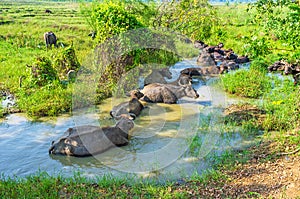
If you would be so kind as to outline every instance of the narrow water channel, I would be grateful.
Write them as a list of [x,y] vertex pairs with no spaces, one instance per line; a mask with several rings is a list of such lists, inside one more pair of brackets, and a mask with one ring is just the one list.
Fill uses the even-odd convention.
[[[22,114],[10,114],[0,124],[0,172],[5,176],[17,176],[22,177],[36,173],[40,171],[45,171],[51,175],[73,176],[75,172],[80,172],[82,176],[95,177],[110,174],[118,176],[133,174],[144,177],[150,176],[165,180],[177,179],[187,177],[196,172],[200,173],[212,167],[214,155],[219,155],[227,149],[240,148],[246,147],[254,140],[250,137],[241,135],[237,132],[224,132],[222,117],[222,108],[236,99],[228,98],[221,88],[213,86],[214,79],[205,82],[201,79],[193,78],[193,86],[201,96],[197,99],[183,98],[176,104],[147,104],[147,107],[135,121],[135,125],[129,145],[121,148],[113,148],[101,154],[91,157],[80,158],[47,154],[51,141],[58,139],[68,128],[76,125],[91,124],[105,126],[114,124],[113,120],[108,116],[112,106],[112,99],[107,99],[93,111],[83,111],[73,116],[65,115],[58,117],[54,120],[46,120],[42,122],[32,122]],[[170,68],[173,77],[170,81],[175,80],[182,69],[189,67],[197,67],[195,59],[179,62]]]

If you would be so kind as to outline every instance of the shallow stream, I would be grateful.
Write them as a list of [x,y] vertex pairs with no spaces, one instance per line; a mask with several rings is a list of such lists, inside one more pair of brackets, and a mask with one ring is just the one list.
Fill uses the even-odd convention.
[[[213,86],[214,78],[206,82],[200,79],[193,78],[193,86],[201,96],[197,99],[183,98],[176,104],[147,104],[147,107],[135,121],[135,126],[132,132],[132,137],[128,146],[117,148],[113,148],[101,154],[91,157],[82,158],[53,155],[48,155],[48,150],[52,141],[58,139],[69,128],[77,125],[90,124],[103,126],[115,124],[114,120],[109,117],[110,108],[117,103],[114,99],[108,99],[93,110],[86,110],[72,116],[64,115],[51,120],[45,120],[41,122],[32,122],[22,114],[10,114],[0,124],[0,172],[6,176],[17,176],[22,177],[44,171],[52,175],[60,174],[66,176],[73,176],[75,172],[80,172],[82,176],[95,177],[110,174],[118,176],[133,174],[144,177],[150,176],[164,180],[180,179],[190,176],[196,172],[200,173],[212,167],[214,157],[229,149],[240,149],[248,146],[253,142],[253,138],[241,134],[237,131],[231,132],[225,132],[222,117],[222,108],[238,99],[228,98],[220,87]],[[182,69],[197,66],[194,59],[179,62],[170,68],[173,77],[170,81],[175,80]]]

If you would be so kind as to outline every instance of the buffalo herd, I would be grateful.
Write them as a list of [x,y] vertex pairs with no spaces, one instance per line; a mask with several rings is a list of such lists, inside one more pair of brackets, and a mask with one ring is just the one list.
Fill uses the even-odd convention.
[[[200,67],[192,67],[181,70],[179,76],[176,80],[171,82],[165,79],[172,79],[172,74],[168,68],[152,69],[151,73],[145,77],[143,86],[138,90],[132,90],[128,100],[113,107],[109,114],[117,121],[116,125],[112,127],[80,126],[68,129],[63,137],[53,143],[49,150],[49,154],[58,154],[78,156],[85,156],[92,155],[103,152],[108,149],[115,146],[123,146],[129,144],[129,132],[134,126],[133,120],[140,115],[145,108],[144,104],[151,103],[159,103],[176,104],[181,97],[199,98],[199,94],[192,86],[192,76],[199,76],[204,79],[216,76],[229,71],[238,69],[241,64],[251,62],[247,56],[239,56],[231,49],[224,49],[224,44],[220,43],[214,46],[209,46],[201,41],[195,41],[193,46],[199,49],[200,53],[197,59],[197,63]],[[293,75],[296,85],[300,80],[300,66],[296,64],[289,64],[283,61],[278,61],[268,68],[271,71],[282,70],[286,75],[290,74]],[[56,44],[50,38],[52,34],[45,35],[46,45]]]
[[300,84],[300,66],[298,62],[294,63],[289,63],[286,61],[282,60],[274,62],[272,65],[271,64],[268,68],[268,71],[271,72],[278,71],[282,71],[284,75],[292,75],[294,80],[294,83],[295,85]]
[[[103,152],[108,149],[115,146],[123,146],[129,144],[129,132],[134,126],[133,120],[140,115],[145,108],[143,104],[150,103],[159,103],[176,104],[181,97],[199,98],[199,95],[192,85],[192,77],[197,76],[209,78],[239,68],[239,64],[249,62],[248,57],[241,57],[236,55],[231,49],[227,50],[223,49],[224,45],[221,43],[215,46],[209,46],[197,40],[194,44],[196,48],[200,48],[200,53],[197,59],[197,63],[200,67],[187,68],[182,70],[176,80],[169,82],[165,79],[172,79],[172,74],[168,68],[157,68],[152,70],[144,79],[143,89],[131,90],[129,100],[113,107],[109,115],[116,120],[117,124],[112,127],[101,127],[87,125],[70,128],[66,131],[65,135],[55,142],[53,141],[49,151],[50,154],[58,154],[76,156],[87,156],[97,154]],[[55,44],[53,37],[54,33],[48,32],[45,36],[46,46]]]

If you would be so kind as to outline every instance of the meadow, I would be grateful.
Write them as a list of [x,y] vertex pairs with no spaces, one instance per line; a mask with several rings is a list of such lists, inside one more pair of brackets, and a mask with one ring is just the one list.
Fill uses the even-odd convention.
[[[26,77],[29,82],[31,70],[30,66],[40,57],[48,57],[52,59],[60,59],[64,51],[73,44],[76,51],[77,59],[81,62],[92,49],[92,43],[91,39],[88,35],[90,30],[87,25],[85,19],[79,14],[79,4],[66,3],[44,2],[39,3],[33,2],[24,2],[12,3],[7,1],[1,3],[1,39],[0,43],[1,49],[1,74],[1,82],[0,86],[1,90],[6,90],[15,94],[18,101],[18,105],[22,112],[25,112],[32,116],[55,115],[70,110],[71,92],[71,87],[63,88],[59,85],[54,84],[44,88],[30,86],[26,89]],[[48,31],[54,31],[57,35],[59,48],[46,49],[43,34]],[[54,14],[45,13],[46,8],[50,8]],[[20,77],[24,77],[23,84],[20,88]],[[57,105],[56,108],[53,104]]]
[[[226,48],[232,48],[237,54],[250,56],[251,62],[250,70],[241,70],[221,76],[219,84],[227,92],[233,95],[241,96],[245,101],[265,111],[265,117],[263,121],[252,120],[244,121],[240,124],[231,123],[228,125],[241,125],[245,132],[263,131],[264,135],[260,137],[262,143],[270,143],[268,151],[259,161],[264,162],[269,161],[273,162],[279,159],[278,153],[296,151],[292,156],[299,160],[298,150],[300,146],[300,97],[300,87],[294,85],[291,79],[268,75],[267,67],[276,61],[281,59],[295,62],[300,59],[299,47],[294,44],[298,42],[298,35],[291,35],[291,31],[297,31],[297,27],[291,30],[287,26],[269,28],[273,21],[264,21],[263,14],[269,14],[269,19],[278,20],[269,13],[263,13],[258,6],[252,9],[246,4],[236,4],[208,6],[204,11],[204,15],[196,21],[190,20],[189,24],[192,28],[180,27],[180,23],[172,24],[162,17],[158,18],[156,3],[151,2],[145,6],[138,3],[131,7],[127,4],[120,3],[131,15],[123,15],[133,20],[137,19],[136,27],[148,27],[153,28],[151,24],[160,20],[160,24],[174,28],[194,40],[204,40],[207,44],[215,45],[222,41]],[[78,63],[82,65],[98,43],[108,38],[112,31],[122,31],[124,27],[117,27],[113,30],[107,31],[93,25],[104,18],[91,18],[93,11],[88,9],[92,4],[88,3],[41,1],[0,1],[0,91],[7,91],[15,95],[19,110],[36,119],[43,116],[57,116],[62,113],[71,113],[73,87],[73,83],[68,81],[62,64],[73,67],[72,63]],[[47,198],[92,198],[96,197],[145,198],[183,198],[196,196],[201,197],[236,197],[223,186],[232,181],[230,171],[240,168],[256,155],[262,155],[258,151],[252,150],[239,152],[229,152],[222,156],[216,158],[216,166],[205,174],[200,176],[196,174],[190,179],[185,179],[185,183],[172,182],[164,184],[157,184],[153,182],[134,182],[130,180],[105,177],[96,181],[91,181],[75,175],[74,178],[52,177],[42,172],[34,176],[30,176],[26,179],[13,179],[2,177],[0,184],[0,198],[30,198],[34,197]],[[125,66],[121,64],[121,71],[125,71],[143,62],[153,59],[165,65],[170,65],[181,59],[173,55],[165,52],[136,51],[129,55],[136,58],[134,62]],[[31,66],[42,66],[48,71],[52,68],[57,76],[53,80],[48,76],[42,81],[32,76]],[[58,47],[46,49],[43,34],[48,31],[52,31],[58,36]],[[98,103],[103,99],[110,96],[115,86],[113,80],[117,76],[106,76],[111,84],[103,86]],[[259,198],[269,193],[245,191],[247,197]],[[288,12],[286,6],[281,12],[283,16],[292,13],[299,17],[299,4],[297,9]],[[94,40],[88,34],[96,29],[99,33]],[[0,117],[5,117],[8,110],[0,109]],[[178,6],[176,12],[181,11],[188,8]],[[45,13],[45,9],[50,9],[53,13]],[[296,16],[290,23],[297,23]],[[203,8],[195,8],[194,14]],[[187,52],[188,56],[196,56],[191,52]],[[277,29],[281,29],[285,33],[280,33]]]

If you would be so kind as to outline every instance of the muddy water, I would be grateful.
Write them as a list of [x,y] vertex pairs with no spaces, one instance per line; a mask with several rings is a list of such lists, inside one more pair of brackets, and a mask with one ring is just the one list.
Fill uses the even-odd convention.
[[[206,169],[211,168],[214,155],[219,155],[227,149],[236,148],[242,148],[251,144],[253,138],[240,135],[238,132],[224,132],[221,114],[223,108],[234,99],[228,99],[221,89],[211,85],[214,80],[205,82],[201,79],[193,78],[193,86],[201,96],[197,99],[183,98],[176,104],[147,104],[141,115],[135,121],[135,127],[132,131],[130,144],[124,147],[111,149],[101,154],[91,157],[79,158],[73,157],[49,155],[48,151],[51,141],[59,138],[68,128],[76,125],[91,124],[103,126],[112,125],[116,122],[109,118],[111,107],[120,102],[115,99],[108,99],[94,109],[82,110],[72,116],[61,116],[53,120],[45,120],[41,122],[32,122],[21,114],[11,114],[0,125],[0,172],[6,176],[18,176],[23,177],[41,171],[45,171],[52,175],[60,174],[73,177],[74,172],[81,172],[83,176],[94,177],[109,174],[120,176],[130,173],[139,176],[146,177],[150,176],[165,180],[177,179],[187,177],[196,172],[200,173]],[[170,68],[173,75],[172,81],[177,78],[181,70],[187,67],[196,67],[195,60],[187,60],[176,64]]]

